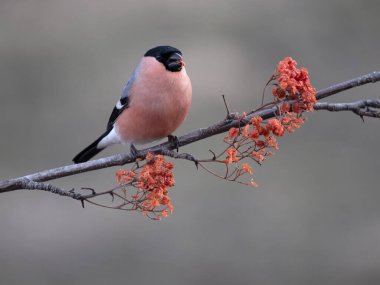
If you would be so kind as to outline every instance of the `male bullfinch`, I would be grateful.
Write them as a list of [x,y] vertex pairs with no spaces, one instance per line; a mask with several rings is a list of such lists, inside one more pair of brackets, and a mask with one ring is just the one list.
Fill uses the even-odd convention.
[[74,157],[73,162],[79,163],[87,161],[107,147],[116,144],[131,144],[131,151],[135,152],[136,150],[133,144],[148,143],[166,137],[173,139],[172,133],[181,125],[188,113],[190,107],[192,96],[192,89],[191,82],[187,74],[181,51],[171,46],[158,46],[147,51],[123,88],[120,100],[117,103],[112,112],[107,125],[106,130],[98,139]]

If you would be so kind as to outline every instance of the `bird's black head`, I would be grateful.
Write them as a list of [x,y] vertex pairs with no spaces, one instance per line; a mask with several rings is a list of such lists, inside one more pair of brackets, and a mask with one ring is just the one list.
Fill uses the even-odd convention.
[[144,57],[153,57],[158,61],[162,63],[168,71],[176,72],[181,71],[184,64],[181,51],[173,47],[169,46],[159,46],[149,50],[145,53]]

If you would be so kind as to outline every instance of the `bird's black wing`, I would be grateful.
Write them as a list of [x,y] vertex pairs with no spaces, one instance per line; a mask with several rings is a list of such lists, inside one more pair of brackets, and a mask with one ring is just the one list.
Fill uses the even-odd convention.
[[[129,107],[129,97],[123,97],[125,98],[121,98],[118,103],[114,108],[110,116],[109,120],[107,124],[107,130],[111,129],[112,128],[114,123],[118,117],[125,109]],[[119,107],[121,108],[118,108]]]
[[111,114],[109,120],[107,124],[107,130],[112,129],[113,125],[118,117],[125,109],[129,107],[130,99],[130,90],[132,86],[135,81],[137,70],[136,68],[125,85],[122,92],[120,100],[118,101]]
[[120,100],[117,103],[112,112],[108,122],[106,131],[99,138],[86,148],[80,152],[77,156],[74,157],[73,161],[76,163],[81,163],[87,161],[97,154],[107,146],[99,146],[99,143],[110,134],[113,128],[115,122],[118,117],[125,109],[129,107],[131,95],[130,97],[130,90],[135,80],[137,71],[135,69],[128,81],[125,85],[122,92]]

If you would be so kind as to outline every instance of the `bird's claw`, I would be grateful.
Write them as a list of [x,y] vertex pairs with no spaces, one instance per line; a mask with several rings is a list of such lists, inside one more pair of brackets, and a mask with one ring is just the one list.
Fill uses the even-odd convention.
[[168,141],[175,147],[173,148],[177,150],[178,153],[179,149],[179,140],[177,136],[172,135],[168,135]]
[[135,144],[131,144],[130,146],[130,150],[132,157],[133,155],[134,160],[136,160],[140,157],[141,157],[140,151],[133,145]]

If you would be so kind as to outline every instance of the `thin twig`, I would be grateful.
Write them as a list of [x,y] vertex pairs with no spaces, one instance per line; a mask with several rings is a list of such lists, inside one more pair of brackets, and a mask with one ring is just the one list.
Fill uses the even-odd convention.
[[356,87],[370,83],[375,83],[380,80],[380,71],[374,71],[374,72],[355,78],[344,82],[333,85],[324,89],[320,90],[316,93],[316,99],[319,100],[352,88]]
[[231,116],[231,114],[229,110],[228,105],[226,101],[225,95],[223,93],[222,97],[226,110],[227,114],[226,115],[226,119],[230,119],[234,117]]

